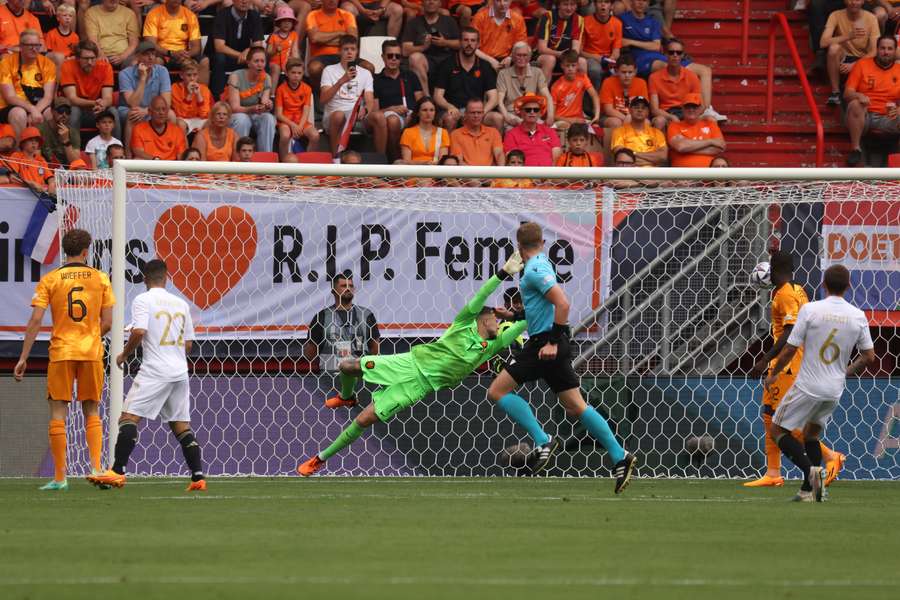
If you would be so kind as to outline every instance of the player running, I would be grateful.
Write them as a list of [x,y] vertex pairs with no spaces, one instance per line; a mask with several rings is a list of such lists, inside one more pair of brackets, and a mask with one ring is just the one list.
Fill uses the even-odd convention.
[[132,303],[132,326],[128,342],[123,350],[116,358],[116,365],[121,369],[126,359],[141,345],[143,352],[142,364],[126,398],[119,422],[119,431],[115,446],[113,467],[104,473],[91,475],[87,480],[99,487],[123,487],[126,482],[125,469],[138,437],[138,424],[142,418],[166,420],[179,443],[191,475],[191,482],[186,491],[206,491],[206,484],[202,466],[200,448],[190,427],[189,383],[186,355],[190,352],[194,331],[188,304],[165,289],[168,277],[166,264],[162,260],[154,259],[145,264],[143,274],[147,291],[138,295]]
[[92,241],[89,232],[73,228],[62,237],[62,247],[66,257],[65,264],[41,277],[31,301],[33,311],[27,326],[21,354],[14,370],[15,380],[21,381],[26,371],[28,359],[47,307],[51,309],[52,327],[47,374],[47,397],[50,411],[49,424],[49,442],[54,464],[55,477],[40,490],[68,490],[66,475],[66,417],[69,403],[73,398],[73,386],[77,383],[77,394],[85,419],[85,433],[93,473],[101,471],[102,427],[99,415],[99,405],[102,395],[104,376],[102,337],[109,331],[112,321],[112,307],[115,301],[109,278],[106,274],[87,265],[88,252]]
[[[484,307],[485,301],[500,284],[500,278],[494,274],[456,316],[451,326],[434,342],[413,346],[409,352],[391,355],[369,355],[356,359],[345,359],[339,365],[341,388],[339,396],[328,400],[329,404],[354,402],[357,378],[382,387],[373,393],[373,400],[337,438],[332,444],[297,467],[300,476],[308,477],[323,468],[325,461],[360,437],[364,430],[379,421],[386,422],[402,410],[410,407],[431,392],[456,386],[478,366],[488,361],[516,340],[528,325],[524,322],[518,322],[498,335],[499,324],[493,308]],[[514,253],[501,268],[509,275],[514,275],[522,269],[523,263],[518,253]]]
[[579,417],[590,435],[605,447],[614,462],[615,494],[620,493],[627,487],[636,462],[635,454],[626,452],[616,440],[606,420],[591,406],[586,403],[580,392],[580,381],[572,365],[568,324],[569,302],[562,288],[558,285],[553,267],[545,254],[541,226],[532,222],[521,224],[516,233],[519,252],[525,263],[525,269],[520,281],[520,288],[530,337],[524,347],[495,379],[488,390],[488,397],[529,433],[535,444],[530,466],[533,473],[538,473],[544,469],[559,446],[559,440],[544,433],[527,401],[512,392],[516,387],[530,381],[543,380],[557,395],[567,414]]
[[[773,366],[776,358],[784,347],[796,322],[799,310],[809,301],[803,287],[793,281],[794,264],[792,255],[784,251],[777,251],[772,254],[770,261],[771,279],[774,289],[771,307],[771,325],[774,345],[756,364],[750,374],[758,377],[769,367]],[[746,487],[781,487],[784,482],[781,472],[781,453],[778,446],[769,434],[773,416],[785,394],[795,381],[804,351],[800,349],[786,369],[771,386],[764,388],[762,414],[764,424],[767,471],[761,478],[742,484]],[[845,456],[828,448],[823,443],[821,453],[826,461],[828,474],[825,480],[826,487],[837,477],[844,464]],[[802,432],[796,431],[793,435],[802,441]]]
[[[825,470],[820,466],[822,459],[819,437],[830,418],[844,390],[846,377],[856,375],[875,362],[874,346],[865,314],[842,298],[850,286],[850,273],[843,265],[832,265],[824,273],[825,299],[804,305],[800,310],[793,328],[765,383],[767,389],[777,384],[779,374],[790,364],[802,346],[805,350],[796,380],[787,392],[772,418],[769,433],[783,452],[804,474],[804,483],[793,501],[808,502],[822,502]],[[847,367],[854,345],[859,349],[859,356]],[[803,444],[792,435],[791,431],[802,428]]]

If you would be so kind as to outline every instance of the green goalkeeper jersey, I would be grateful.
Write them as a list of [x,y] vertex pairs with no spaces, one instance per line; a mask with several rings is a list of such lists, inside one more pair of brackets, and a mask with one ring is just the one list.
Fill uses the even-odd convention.
[[435,391],[441,389],[456,386],[476,368],[510,345],[527,327],[527,321],[519,321],[504,331],[495,340],[485,340],[478,333],[477,318],[488,297],[502,283],[495,274],[483,285],[455,318],[452,324],[439,339],[433,342],[411,347],[411,353],[418,369]]

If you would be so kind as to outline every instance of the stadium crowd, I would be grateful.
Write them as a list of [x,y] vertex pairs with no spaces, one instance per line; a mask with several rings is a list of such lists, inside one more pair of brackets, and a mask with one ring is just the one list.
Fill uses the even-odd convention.
[[[118,157],[177,160],[359,161],[377,163],[561,166],[595,166],[628,162],[637,166],[704,166],[727,164],[725,139],[717,123],[726,119],[713,108],[711,67],[691,61],[682,42],[671,34],[675,0],[490,0],[483,5],[479,0],[343,0],[229,0],[32,0],[7,0],[0,10],[0,151],[5,175],[46,191],[52,187],[52,167],[103,169]],[[816,1],[809,7],[811,35],[833,88],[829,104],[844,103],[853,149],[849,162],[860,164],[863,135],[899,135],[896,100],[900,95],[896,40],[893,34],[900,10],[877,4],[865,11],[862,0]],[[368,39],[381,45],[362,58],[360,44]]]

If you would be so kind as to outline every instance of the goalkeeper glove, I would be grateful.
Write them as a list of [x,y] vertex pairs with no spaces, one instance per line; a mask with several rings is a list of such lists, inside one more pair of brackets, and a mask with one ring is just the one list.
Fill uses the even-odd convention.
[[501,269],[509,275],[514,275],[519,272],[524,268],[524,263],[520,254],[517,250],[508,259]]

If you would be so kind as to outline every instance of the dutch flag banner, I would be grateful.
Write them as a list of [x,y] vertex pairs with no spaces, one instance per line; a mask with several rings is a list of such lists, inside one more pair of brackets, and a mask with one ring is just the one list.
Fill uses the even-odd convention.
[[52,198],[45,194],[40,194],[23,236],[22,247],[23,254],[42,264],[49,264],[56,260],[59,250],[59,225],[55,216],[56,204]]

